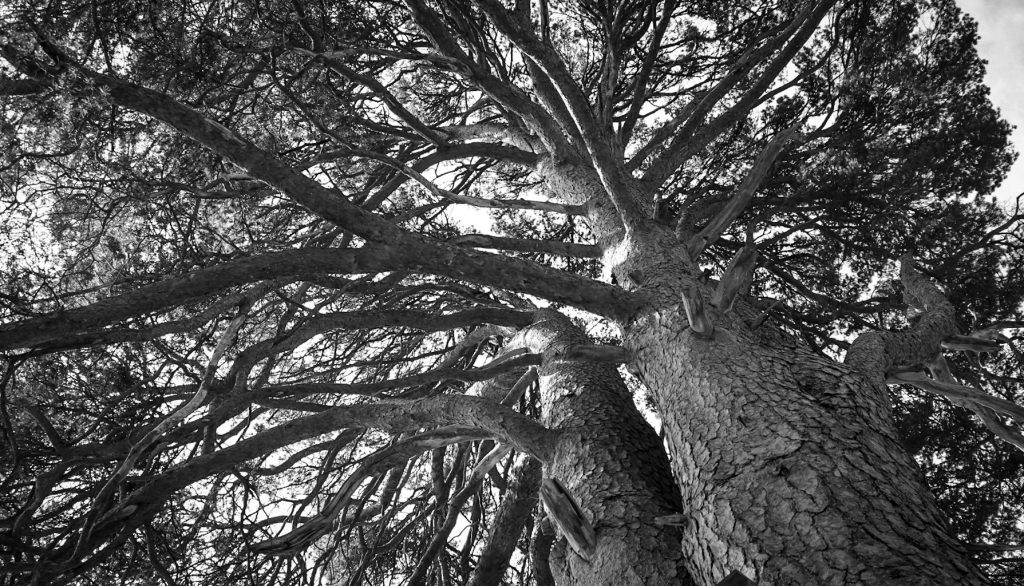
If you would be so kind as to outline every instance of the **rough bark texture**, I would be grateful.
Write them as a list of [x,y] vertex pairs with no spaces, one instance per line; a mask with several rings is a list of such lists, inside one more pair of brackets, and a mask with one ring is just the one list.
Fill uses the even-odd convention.
[[941,354],[941,346],[944,339],[957,332],[955,310],[942,292],[923,275],[914,269],[912,257],[907,256],[902,259],[900,277],[904,290],[904,298],[908,305],[921,314],[915,325],[905,332],[868,332],[861,335],[854,341],[845,357],[845,363],[862,373],[875,383],[881,383],[892,366],[910,366],[929,362]]
[[[550,428],[559,430],[564,434],[545,473],[559,479],[575,498],[593,525],[597,536],[596,552],[588,563],[558,539],[551,554],[551,567],[558,585],[615,585],[692,584],[682,564],[679,528],[654,524],[655,517],[678,512],[679,500],[659,438],[636,409],[614,365],[594,363],[586,364],[552,361],[540,368],[543,422]],[[586,337],[563,316],[555,312],[543,312],[544,319],[529,328],[524,338],[532,351],[555,351],[573,344],[586,343]]]
[[[605,252],[605,261],[620,284],[646,296],[651,308],[638,318],[622,324],[625,346],[635,354],[631,365],[653,393],[661,416],[675,479],[682,492],[683,513],[693,518],[683,529],[683,552],[686,565],[696,584],[715,584],[736,569],[760,584],[970,584],[985,582],[959,543],[951,537],[916,465],[898,441],[883,381],[884,372],[873,376],[816,355],[765,323],[757,333],[746,327],[753,315],[740,302],[734,312],[720,313],[707,303],[711,291],[676,235],[657,225],[625,235],[608,216],[611,211],[591,205],[588,220]],[[556,167],[547,183],[568,203],[582,203],[599,188],[595,179],[576,165],[563,171]],[[701,294],[716,329],[712,337],[699,336],[689,327],[682,302],[684,290]]]
[[682,491],[684,509],[695,521],[684,529],[684,554],[697,581],[712,584],[737,569],[762,584],[964,584],[984,582],[961,545],[952,538],[916,466],[897,439],[884,387],[868,380],[863,374],[796,346],[774,349],[750,334],[738,316],[712,315],[718,332],[710,339],[695,335],[668,294],[678,277],[659,278],[648,268],[651,278],[645,285],[664,301],[661,308],[628,326],[626,344],[635,352],[635,365],[656,398],[664,423],[675,476]]

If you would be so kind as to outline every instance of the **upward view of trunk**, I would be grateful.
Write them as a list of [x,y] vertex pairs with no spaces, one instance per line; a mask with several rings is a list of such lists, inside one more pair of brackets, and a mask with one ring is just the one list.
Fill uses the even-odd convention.
[[[996,436],[1024,450],[1019,361],[994,359],[977,388],[960,385],[942,350],[988,353],[1019,342],[1001,331],[1023,325],[1024,281],[1009,272],[1024,256],[1022,205],[1005,213],[989,195],[1013,163],[1009,126],[989,101],[975,23],[952,0],[692,2],[673,0],[418,0],[338,2],[155,2],[141,19],[135,2],[15,2],[0,14],[0,99],[12,113],[0,121],[1,235],[11,242],[0,276],[0,583],[64,584],[159,579],[164,583],[499,585],[507,575],[543,586],[715,586],[735,574],[761,585],[981,584],[986,579],[950,529],[913,458],[901,443],[887,385],[911,384],[973,411]],[[931,479],[986,468],[996,500],[942,498],[964,540],[1020,541],[1005,512],[1024,508],[996,466],[975,465],[956,443],[977,430],[939,436],[959,413],[935,410],[907,416],[919,460],[943,461]],[[620,367],[646,385],[664,428],[660,438],[635,406]],[[577,319],[594,328],[617,328],[619,345],[595,345]],[[951,298],[973,314],[961,332]],[[483,227],[463,207],[494,213]],[[972,552],[985,565],[1000,545]],[[889,273],[900,258],[899,288]]]
[[962,547],[951,537],[916,467],[899,442],[887,409],[885,392],[849,369],[798,349],[767,348],[753,342],[737,320],[721,322],[737,340],[707,340],[696,338],[681,316],[668,312],[650,317],[629,330],[629,345],[637,351],[637,367],[657,398],[686,512],[694,517],[694,524],[684,529],[684,549],[692,571],[704,583],[712,583],[736,568],[765,584],[963,584],[982,582]]
[[[656,517],[679,513],[678,496],[660,440],[636,408],[615,366],[607,364],[560,361],[556,359],[539,369],[543,423],[563,433],[545,475],[558,479],[574,497],[596,532],[596,548],[588,561],[576,553],[562,538],[557,540],[551,552],[551,571],[559,586],[692,584],[683,564],[679,527],[657,524]],[[557,311],[544,311],[540,320],[525,331],[522,342],[533,352],[552,354],[573,344],[587,344],[587,336]]]
[[[984,581],[960,544],[952,538],[916,466],[897,438],[884,386],[849,367],[818,356],[765,324],[755,331],[746,325],[757,315],[741,308],[725,314],[709,306],[710,289],[683,260],[686,256],[674,234],[652,224],[647,232],[625,237],[607,209],[591,207],[590,219],[618,281],[655,299],[655,306],[633,322],[622,324],[625,344],[633,353],[633,367],[654,395],[663,423],[674,476],[682,493],[683,513],[693,519],[683,529],[683,554],[687,567],[697,584],[715,584],[735,569],[761,584],[966,584]],[[597,179],[574,167],[569,173],[551,174],[549,184],[571,203],[584,203],[600,186]],[[698,291],[717,330],[710,336],[697,334],[689,325],[682,300],[685,291]]]

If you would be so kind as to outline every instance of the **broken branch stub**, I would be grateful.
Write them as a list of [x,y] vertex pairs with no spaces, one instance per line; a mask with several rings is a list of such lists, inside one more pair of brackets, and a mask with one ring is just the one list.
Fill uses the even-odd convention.
[[596,550],[596,535],[592,525],[587,519],[571,495],[558,480],[551,478],[544,478],[541,485],[541,498],[549,516],[555,523],[574,551],[584,559],[589,561]]
[[682,300],[687,319],[692,330],[699,336],[709,338],[713,336],[714,332],[714,325],[707,313],[703,303],[703,300],[699,292],[692,288],[688,288],[682,292]]

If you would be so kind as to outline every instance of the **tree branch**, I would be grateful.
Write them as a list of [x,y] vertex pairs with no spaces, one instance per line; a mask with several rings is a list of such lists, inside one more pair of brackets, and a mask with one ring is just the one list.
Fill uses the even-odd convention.
[[535,523],[533,536],[529,552],[537,586],[555,586],[556,584],[551,570],[550,563],[551,550],[556,537],[554,528],[550,520],[545,516]]
[[601,258],[602,252],[599,246],[551,240],[545,241],[494,236],[479,234],[471,234],[458,237],[450,241],[454,245],[532,253],[540,253],[561,256],[584,258]]
[[103,74],[87,71],[88,75],[103,89],[114,103],[144,114],[169,125],[188,137],[220,154],[246,170],[250,176],[277,188],[302,205],[322,217],[355,234],[374,242],[394,242],[401,239],[406,233],[390,222],[351,203],[339,193],[324,187],[312,179],[294,171],[274,156],[243,140],[226,128],[167,95]]
[[479,490],[486,475],[510,449],[506,446],[498,445],[489,453],[485,455],[473,469],[467,479],[464,487],[450,501],[447,514],[441,526],[436,532],[420,559],[408,582],[409,586],[425,586],[425,580],[427,571],[441,549],[447,542],[448,537],[458,521],[462,507],[469,498]]
[[15,96],[39,94],[51,87],[51,83],[45,80],[35,79],[15,79],[4,76],[0,77],[0,96]]
[[[377,428],[397,433],[403,433],[443,425],[456,425],[459,437],[478,439],[485,436],[471,431],[478,430],[542,461],[550,460],[559,434],[528,417],[490,401],[468,396],[442,395],[413,401],[390,400],[335,407],[323,412],[299,418],[266,430],[224,449],[200,456],[163,474],[126,496],[90,533],[91,548],[82,548],[83,553],[94,549],[100,544],[142,526],[158,513],[173,493],[215,473],[293,443],[348,427]],[[67,545],[54,555],[66,559],[71,550]],[[66,561],[69,567],[78,564],[77,558]]]
[[937,286],[914,268],[913,258],[908,255],[902,258],[900,275],[904,290],[904,298],[910,306],[922,312],[917,323],[905,332],[868,332],[861,335],[853,342],[846,355],[845,362],[875,381],[882,382],[894,365],[910,365],[926,363],[940,352],[942,341],[948,336],[957,332],[954,309]]
[[320,537],[337,528],[339,516],[347,507],[355,490],[368,479],[375,478],[406,464],[409,459],[425,451],[451,444],[477,439],[471,434],[467,434],[465,429],[452,427],[423,433],[389,446],[367,457],[357,469],[351,472],[340,488],[329,500],[320,512],[312,518],[303,520],[300,526],[285,534],[254,544],[253,551],[269,555],[293,555],[299,553]]
[[[654,140],[665,140],[674,135],[671,141],[645,172],[642,181],[649,190],[656,190],[685,162],[709,144],[723,131],[745,117],[756,104],[758,100],[796,55],[837,0],[822,0],[816,4],[812,4],[794,19],[792,23],[762,48],[750,51],[737,61],[730,72],[709,92],[700,98],[693,108],[688,109],[687,116],[688,122],[675,132],[663,133],[656,131]],[[750,70],[760,62],[773,54],[776,55],[734,105],[705,125],[705,117],[720,100],[747,75]],[[645,148],[640,151],[646,153],[650,150]]]
[[538,135],[550,154],[557,156],[570,150],[557,124],[539,105],[533,102],[526,93],[499,79],[479,65],[462,50],[440,18],[438,14],[421,0],[406,0],[414,21],[444,57],[440,59],[439,65],[445,69],[453,69],[472,82],[493,99],[522,118],[531,129]]
[[781,132],[769,142],[759,155],[739,186],[722,211],[718,214],[696,235],[688,243],[689,252],[692,259],[697,259],[706,248],[718,240],[721,235],[747,207],[786,143],[796,134],[798,127],[794,126]]
[[441,255],[435,245],[425,249],[399,250],[393,247],[379,245],[353,249],[297,249],[235,260],[146,286],[81,307],[38,318],[17,322],[0,327],[0,349],[25,348],[66,336],[98,329],[118,321],[199,300],[234,287],[264,280],[338,273],[372,273],[400,270],[418,270],[506,288],[570,304],[615,318],[623,318],[642,308],[642,300],[616,287],[582,278],[518,259],[461,249],[446,244]]
[[479,0],[478,4],[499,31],[507,37],[525,54],[536,62],[538,66],[548,77],[561,97],[590,154],[594,168],[628,232],[641,229],[647,219],[642,212],[631,187],[631,178],[627,176],[621,164],[621,154],[612,148],[615,137],[608,128],[602,128],[594,115],[588,100],[567,70],[561,59],[550,46],[542,42],[532,32],[519,25],[501,4],[493,0]]
[[639,119],[642,108],[648,101],[650,97],[647,93],[647,86],[661,48],[661,44],[665,33],[671,21],[677,4],[677,0],[666,0],[661,17],[655,27],[650,46],[646,53],[639,72],[634,81],[633,93],[629,108],[625,114],[618,132],[619,143],[625,145],[629,143],[634,128]]
[[406,108],[402,104],[383,84],[373,77],[362,74],[348,67],[341,61],[325,53],[319,53],[302,49],[296,49],[297,53],[319,59],[331,69],[349,79],[366,87],[382,100],[391,111],[414,131],[429,142],[435,145],[441,145],[444,141],[445,137],[443,133],[429,127],[415,115]]
[[492,522],[488,542],[480,554],[478,563],[466,586],[498,586],[508,566],[510,559],[528,518],[538,502],[539,489],[543,470],[539,461],[528,457],[520,457],[510,472],[511,481]]
[[[909,307],[920,313],[917,323],[905,332],[868,332],[858,337],[848,350],[845,362],[874,381],[892,384],[908,384],[944,397],[956,404],[973,410],[998,437],[1024,451],[1024,435],[1004,423],[1000,416],[1009,417],[1019,423],[1024,423],[1024,408],[1012,402],[992,396],[980,390],[958,384],[952,377],[941,353],[944,341],[956,336],[957,329],[953,307],[936,285],[915,269],[912,257],[906,255],[901,260],[901,278],[904,288],[904,297]],[[930,379],[919,371],[919,365],[927,365],[934,376]]]

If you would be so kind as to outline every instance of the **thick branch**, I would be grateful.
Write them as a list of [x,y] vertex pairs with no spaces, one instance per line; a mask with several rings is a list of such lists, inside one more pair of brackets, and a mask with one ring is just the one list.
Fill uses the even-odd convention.
[[904,289],[904,297],[910,306],[922,312],[918,322],[905,332],[869,332],[861,335],[854,341],[846,355],[845,362],[874,380],[881,382],[894,365],[909,365],[926,363],[940,352],[942,341],[948,336],[957,332],[954,309],[936,285],[915,269],[912,257],[904,256],[901,260],[901,279]]
[[[535,138],[528,136],[521,132],[517,132],[507,125],[490,122],[480,122],[475,124],[455,125],[439,127],[440,131],[444,132],[451,140],[474,141],[482,139],[496,139],[502,143],[510,146],[502,147],[510,151],[519,153],[521,163],[523,158],[528,165],[531,161],[534,165],[537,157],[533,154]],[[467,142],[467,144],[494,144],[490,142]]]
[[601,248],[595,245],[579,244],[560,241],[545,241],[494,236],[478,234],[471,234],[458,237],[450,242],[462,246],[533,253],[541,253],[562,256],[584,258],[601,258],[602,254]]
[[758,252],[751,238],[743,248],[735,254],[715,289],[711,303],[721,310],[731,311],[737,296],[748,293],[753,279],[753,273],[757,266]]
[[503,373],[543,363],[543,356],[535,354],[526,354],[506,360],[495,360],[496,364],[491,364],[478,368],[469,369],[453,368],[439,368],[401,378],[389,379],[373,383],[354,383],[350,384],[332,383],[308,383],[267,387],[277,393],[300,394],[352,394],[361,395],[376,394],[386,390],[419,386],[443,381],[454,380],[466,382],[475,382],[487,380]]
[[[1012,402],[992,396],[980,390],[958,384],[952,378],[941,354],[942,347],[948,339],[958,339],[954,309],[939,288],[913,267],[913,260],[909,255],[901,258],[901,278],[904,288],[904,297],[910,307],[921,313],[916,324],[906,332],[871,332],[861,335],[851,346],[847,354],[846,363],[859,370],[873,380],[893,384],[909,384],[946,398],[956,404],[973,410],[998,437],[1024,451],[1024,435],[1003,422],[1002,415],[1024,423],[1024,408]],[[919,372],[893,371],[895,366],[914,366],[926,364],[935,378],[929,379]]]
[[578,277],[522,260],[468,250],[446,245],[443,255],[433,256],[430,249],[398,250],[394,247],[378,246],[355,249],[304,249],[279,252],[231,261],[104,299],[87,306],[65,311],[46,317],[30,319],[0,327],[0,349],[25,348],[65,336],[98,329],[118,321],[199,300],[234,287],[264,280],[338,273],[373,273],[400,270],[418,270],[506,288],[570,304],[612,317],[627,315],[641,308],[640,300],[616,287]]
[[312,179],[294,171],[274,156],[245,141],[226,128],[167,95],[106,75],[90,73],[100,87],[104,89],[114,103],[149,116],[171,126],[186,136],[224,156],[246,170],[250,176],[274,186],[302,205],[324,218],[353,233],[375,242],[393,242],[403,236],[404,232],[393,224],[351,203],[339,193],[324,187]]
[[691,258],[695,259],[709,246],[718,240],[721,235],[740,215],[747,207],[786,143],[795,135],[797,128],[792,127],[785,130],[771,140],[758,156],[753,165],[723,210],[710,221],[688,244]]
[[[439,269],[445,267],[440,273],[464,279],[474,272],[480,278],[481,261],[493,265],[486,268],[485,273],[509,275],[517,272],[514,268],[497,266],[501,257],[459,250],[429,238],[407,232],[384,219],[354,205],[338,193],[295,171],[270,154],[241,139],[229,130],[166,95],[105,75],[90,73],[100,86],[106,88],[114,102],[165,122],[189,137],[209,147],[247,170],[250,175],[279,189],[297,202],[341,227],[371,241],[385,243],[408,252],[415,251],[418,259],[425,259],[426,263],[416,263],[406,258],[406,265],[424,265]],[[517,276],[521,285],[533,289],[544,277],[539,274]],[[616,318],[628,317],[637,306],[633,305],[627,314],[613,310]],[[536,293],[507,284],[494,284],[525,292]],[[573,303],[560,295],[556,301]],[[515,259],[507,259],[507,263],[523,263]],[[526,262],[536,272],[541,269]]]
[[[62,336],[35,348],[39,352],[53,352],[65,349],[149,340],[171,334],[198,330],[201,326],[216,318],[234,307],[252,303],[277,286],[284,286],[285,282],[276,282],[258,286],[234,295],[228,295],[211,304],[208,308],[179,320],[170,321],[137,328],[113,328],[100,331]],[[5,329],[0,326],[0,337]]]
[[0,96],[8,96],[29,95],[41,93],[52,86],[47,80],[31,79],[15,79],[4,76],[0,78]]
[[630,180],[621,164],[621,154],[612,148],[615,136],[608,128],[602,128],[595,117],[588,101],[561,59],[548,44],[544,43],[529,30],[519,25],[501,4],[493,0],[480,0],[479,4],[498,30],[506,36],[544,72],[560,95],[590,154],[595,169],[628,233],[644,224],[645,217],[634,196],[630,184]]

